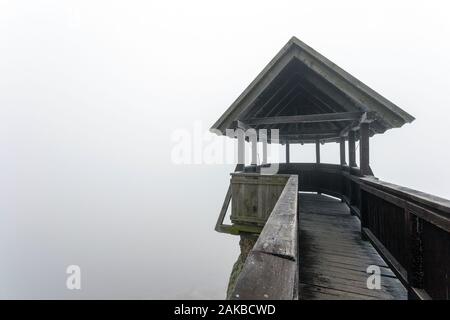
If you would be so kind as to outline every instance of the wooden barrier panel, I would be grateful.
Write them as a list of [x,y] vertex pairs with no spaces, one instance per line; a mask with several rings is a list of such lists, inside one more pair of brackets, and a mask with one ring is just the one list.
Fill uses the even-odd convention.
[[263,175],[256,173],[231,173],[231,203],[232,201],[231,220],[234,225],[243,225],[248,224],[262,227],[266,222],[281,194],[290,175]]

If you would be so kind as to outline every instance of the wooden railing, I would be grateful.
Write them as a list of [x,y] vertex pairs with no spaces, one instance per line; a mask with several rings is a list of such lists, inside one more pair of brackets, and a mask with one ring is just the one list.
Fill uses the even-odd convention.
[[[323,193],[340,198],[348,204],[351,213],[361,218],[361,232],[363,239],[370,240],[408,290],[410,299],[450,299],[450,201],[424,193],[381,181],[371,176],[361,176],[359,169],[345,166],[326,164],[290,163],[280,165],[279,173],[298,175],[298,185],[300,191],[310,191]],[[258,172],[259,168],[252,167],[244,169]]]
[[365,177],[360,179],[361,195],[361,204],[360,208],[362,232],[374,245],[391,266],[408,289],[410,298],[431,299],[450,299],[449,291],[450,287],[450,202],[444,199],[406,188]]
[[241,271],[232,294],[232,299],[245,300],[249,299],[290,300],[298,298],[298,219],[297,213],[298,193],[298,180],[296,175],[290,176],[267,221],[253,248],[250,252]]

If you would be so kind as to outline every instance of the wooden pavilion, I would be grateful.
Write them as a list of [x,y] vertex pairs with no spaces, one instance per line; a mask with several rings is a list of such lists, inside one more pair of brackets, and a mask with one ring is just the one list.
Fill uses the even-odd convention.
[[[370,166],[369,147],[370,137],[414,121],[413,117],[314,50],[293,36],[211,128],[217,134],[232,136],[240,141],[238,165],[230,180],[230,185],[216,225],[216,231],[241,235],[241,255],[230,279],[229,298],[236,299],[405,299],[450,299],[450,201],[418,191],[388,183],[375,178]],[[277,164],[278,172],[272,175],[261,174],[267,165],[267,143],[278,143],[286,145],[286,163]],[[290,146],[299,143],[316,143],[316,163],[291,163],[290,158]],[[340,164],[326,164],[320,162],[320,144],[340,142]],[[382,286],[375,290],[366,283],[370,267],[380,271]],[[245,167],[244,142],[246,138],[252,145],[251,165]],[[263,142],[262,164],[257,164],[257,141]],[[224,218],[231,202],[231,225],[224,224]],[[359,141],[359,166],[357,162],[355,141]],[[273,129],[278,129],[278,137],[269,134]],[[344,151],[348,142],[348,158]]]

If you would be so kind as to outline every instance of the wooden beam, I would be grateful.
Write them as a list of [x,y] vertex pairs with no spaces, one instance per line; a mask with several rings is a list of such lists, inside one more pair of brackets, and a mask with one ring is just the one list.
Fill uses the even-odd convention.
[[360,153],[360,165],[361,173],[364,175],[370,175],[371,173],[370,167],[369,164],[369,123],[365,122],[360,124],[360,145],[359,149]]
[[302,88],[304,92],[307,92],[307,99],[310,101],[314,102],[315,105],[319,104],[326,107],[327,108],[332,112],[340,112],[341,108],[339,105],[337,105],[335,101],[328,97],[326,97],[318,95],[318,91],[317,90],[314,86],[310,85],[308,87],[307,82],[301,82],[300,84],[300,88]]
[[324,79],[314,72],[306,72],[303,74],[303,78],[309,85],[314,87],[318,92],[334,101],[338,105],[343,106],[347,106],[354,109],[359,109],[359,105],[343,91],[338,88],[334,85]]
[[359,112],[341,112],[339,113],[330,113],[314,114],[306,115],[284,116],[280,116],[261,118],[256,118],[245,120],[245,123],[248,125],[278,124],[293,123],[312,123],[319,122],[342,121],[346,121],[357,120],[362,117],[363,113]]
[[348,140],[349,158],[349,166],[352,167],[357,167],[356,161],[355,144],[355,132],[353,131],[349,131],[348,136]]
[[251,128],[251,127],[242,121],[240,120],[236,120],[232,122],[231,128],[235,130],[237,129],[241,129],[245,131]]
[[[274,102],[278,101],[284,97],[279,95],[281,94],[279,93],[283,94],[283,92],[286,88],[289,89],[289,85],[291,85],[293,79],[296,83],[295,79],[298,75],[294,74],[284,81],[282,85],[280,85],[278,89],[273,93],[271,95],[266,101],[266,102],[256,110],[255,111],[257,116],[260,114],[264,114],[264,113],[273,101]],[[248,108],[246,112],[245,111],[244,116],[248,115],[252,110],[254,108]]]
[[364,112],[361,117],[360,122],[361,123],[370,123],[376,120],[377,120],[377,116],[376,112],[370,111],[368,112]]
[[359,123],[358,121],[354,121],[350,123],[350,124],[340,131],[339,136],[345,137],[346,136],[347,136],[350,131],[359,127]]
[[239,168],[243,170],[243,169],[245,165],[245,132],[242,130],[237,130],[236,133],[238,146],[237,150],[238,154],[238,162]]
[[290,163],[290,148],[289,143],[286,143],[286,163]]
[[318,139],[334,137],[338,138],[339,136],[339,131],[329,131],[331,132],[326,132],[306,133],[280,133],[280,138],[291,138],[310,139]]
[[260,129],[258,133],[259,133],[258,137],[258,141],[262,143],[262,161],[261,163],[262,165],[267,164],[267,148],[268,138],[267,129]]
[[[215,230],[218,232],[225,232],[222,227],[225,216],[231,200],[232,195],[231,184],[230,184],[227,191],[221,210],[217,221],[216,223]],[[238,170],[238,168],[235,169]]]
[[[295,92],[295,90],[298,86],[297,84],[290,88],[289,90],[283,97],[279,99],[277,103],[273,106],[271,108],[266,114],[268,115],[272,115],[273,113],[277,111],[278,108],[283,108],[285,105],[290,103],[293,99],[292,95],[290,94],[294,94],[294,99],[297,95],[299,94]],[[285,104],[284,102],[287,100],[287,101]]]
[[251,161],[251,165],[257,165],[257,142],[256,140],[252,140],[251,143],[252,156]]
[[344,137],[340,137],[340,164],[342,165],[346,165],[345,145],[345,139]]
[[320,163],[320,141],[318,140],[316,140],[316,163]]
[[318,140],[323,143],[325,142],[334,141],[339,139],[339,136],[335,133],[327,133],[323,134],[280,134],[279,139],[280,143],[314,143]]
[[267,141],[263,141],[262,144],[262,163],[263,165],[267,164]]
[[347,126],[340,132],[340,136],[345,136],[352,130],[359,130],[360,128],[360,124],[363,123],[370,123],[374,122],[377,118],[377,116],[376,112],[368,111],[370,112],[366,112],[362,113],[360,118],[359,119],[354,121]]

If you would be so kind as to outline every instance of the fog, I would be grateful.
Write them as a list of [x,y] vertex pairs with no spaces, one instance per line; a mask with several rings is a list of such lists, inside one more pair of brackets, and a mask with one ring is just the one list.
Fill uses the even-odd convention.
[[[238,253],[238,238],[213,231],[227,188],[233,164],[176,164],[172,162],[173,132],[181,129],[191,132],[197,122],[203,126],[205,144],[223,139],[206,131],[290,38],[296,36],[415,117],[417,121],[371,139],[371,168],[380,179],[450,198],[450,160],[448,124],[450,100],[450,62],[448,58],[450,33],[449,6],[445,1],[364,1],[177,1],[56,1],[0,1],[0,298],[59,298],[63,299],[96,298],[153,299],[186,298],[211,299],[224,298],[229,274]],[[82,290],[66,289],[66,266],[79,264],[82,274]],[[291,148],[291,161],[313,160],[313,147]],[[325,145],[321,156],[324,162],[338,162],[338,144]]]

